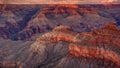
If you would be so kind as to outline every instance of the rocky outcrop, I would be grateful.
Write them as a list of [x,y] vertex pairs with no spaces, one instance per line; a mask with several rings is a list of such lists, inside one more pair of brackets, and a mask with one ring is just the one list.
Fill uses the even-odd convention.
[[84,57],[94,59],[105,59],[102,61],[106,61],[107,60],[112,62],[118,66],[119,66],[120,62],[120,57],[115,53],[111,51],[97,48],[89,48],[75,45],[70,45],[69,50],[71,55],[75,56],[81,58],[79,57]]
[[[35,67],[38,68],[47,68],[51,67],[56,68],[56,67],[65,68],[69,67],[71,68],[75,68],[86,67],[84,68],[95,66],[95,68],[99,68],[102,67],[107,68],[105,67],[115,68],[119,68],[120,66],[120,53],[119,46],[116,46],[116,44],[112,43],[111,42],[106,40],[102,40],[102,43],[100,40],[96,39],[97,37],[101,38],[106,39],[106,37],[111,40],[114,41],[115,41],[115,38],[118,39],[119,39],[117,34],[116,37],[113,38],[110,37],[114,35],[108,36],[110,35],[102,37],[101,35],[107,34],[111,34],[111,32],[117,31],[118,33],[120,32],[116,27],[114,24],[109,24],[105,27],[99,30],[95,30],[90,32],[77,33],[73,31],[72,32],[74,33],[71,33],[72,28],[71,28],[67,26],[61,26],[57,27],[50,32],[43,35],[39,38],[36,41],[32,46],[31,44],[31,51],[35,54],[40,55],[48,58],[46,59],[45,59],[41,62],[42,61],[37,61],[40,62],[36,65],[35,63]],[[62,53],[62,52],[64,49],[65,48],[61,49],[60,44],[63,47],[67,47],[65,51],[65,52]],[[56,47],[58,47],[57,49],[56,51]],[[72,62],[72,67],[71,65]],[[62,30],[64,31],[61,31]],[[77,41],[74,41],[75,40]],[[106,43],[107,42],[109,43]],[[54,55],[56,56],[53,56]],[[97,62],[94,62],[95,61]],[[67,64],[64,64],[65,63]],[[82,64],[84,65],[81,65]],[[100,65],[97,65],[98,64]],[[111,65],[108,65],[109,64]]]
[[94,29],[98,29],[102,27],[106,24],[110,22],[114,22],[118,24],[119,26],[119,5],[115,5],[107,6],[107,7],[103,5],[21,5],[7,5],[1,4],[0,7],[0,37],[7,39],[18,40],[26,40],[30,39],[33,35],[37,34],[41,34],[41,33],[50,31],[51,30],[55,27],[61,25],[67,25],[72,27],[74,31],[80,32],[84,32],[93,30]]
[[[61,25],[56,27],[52,30],[49,32],[44,33],[38,37],[37,38],[35,41],[20,41],[2,40],[0,39],[1,44],[0,47],[0,67],[15,68],[56,68],[97,68],[120,68],[120,52],[119,48],[120,48],[119,44],[120,38],[119,36],[120,30],[119,31],[115,24],[109,24],[104,27],[98,30],[94,30],[89,32],[83,32],[81,33],[75,32],[73,28],[69,26],[65,26]],[[17,43],[17,47],[16,45]]]

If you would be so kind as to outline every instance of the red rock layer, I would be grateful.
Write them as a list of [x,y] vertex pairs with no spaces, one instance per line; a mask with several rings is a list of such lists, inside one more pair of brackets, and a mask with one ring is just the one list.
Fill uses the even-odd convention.
[[[109,61],[113,63],[119,68],[120,66],[120,57],[119,52],[120,54],[119,48],[120,44],[119,46],[119,41],[115,40],[117,39],[120,40],[119,38],[120,38],[119,36],[120,30],[118,30],[116,26],[113,24],[108,24],[107,26],[99,30],[94,30],[90,32],[78,33],[74,32],[70,27],[66,26],[61,26],[57,27],[50,32],[43,35],[39,38],[37,40],[35,43],[36,46],[32,46],[33,51],[38,49],[39,51],[39,47],[43,47],[44,48],[43,46],[46,44],[51,44],[61,41],[68,42],[69,44],[69,54],[70,54],[75,57],[81,58],[82,57],[93,59],[99,59],[105,61],[103,62]],[[111,34],[114,32],[116,34]],[[114,38],[110,36],[115,36]],[[111,43],[112,40],[112,45]],[[112,46],[114,47],[111,47]],[[115,48],[117,49],[114,49]]]
[[22,66],[18,63],[20,62],[0,62],[0,68],[22,68]]
[[75,56],[76,57],[80,57],[78,58],[83,57],[97,59],[102,59],[111,61],[117,65],[118,67],[120,63],[120,61],[119,56],[115,53],[111,51],[97,48],[88,48],[83,46],[71,45],[69,48],[69,52],[70,54]]
[[[43,9],[44,12],[48,11],[54,13],[55,14],[64,14],[65,13],[76,14],[76,11],[80,13],[88,13],[95,14],[97,10],[98,11],[100,9],[96,8],[91,8],[87,7],[81,8],[77,5],[55,5],[57,6],[53,5],[49,5],[49,9],[48,7]],[[50,11],[50,8],[54,8],[55,9]]]

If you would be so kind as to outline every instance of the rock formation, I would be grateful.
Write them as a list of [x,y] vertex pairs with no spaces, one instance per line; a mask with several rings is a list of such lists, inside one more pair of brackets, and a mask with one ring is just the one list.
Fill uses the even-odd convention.
[[[119,46],[117,46],[116,44],[109,42],[111,41],[107,41],[109,40],[116,41],[115,40],[115,38],[119,37],[116,35],[116,37],[112,38],[110,37],[114,35],[108,36],[110,35],[102,37],[101,34],[103,35],[106,34],[110,34],[110,32],[113,32],[117,30],[118,34],[120,32],[116,27],[114,24],[109,24],[105,27],[99,30],[89,32],[77,33],[73,31],[74,35],[70,33],[70,26],[68,30],[65,28],[68,28],[68,26],[61,26],[57,27],[50,32],[42,35],[40,38],[38,38],[36,42],[31,45],[31,49],[33,53],[38,54],[40,54],[47,53],[46,57],[50,60],[47,60],[47,59],[36,66],[38,68],[48,68],[50,66],[54,68],[58,67],[62,68],[66,68],[70,66],[68,65],[71,65],[71,61],[73,65],[73,67],[69,67],[72,68],[76,68],[83,67],[87,68],[87,64],[88,64],[88,68],[93,66],[91,65],[94,64],[95,68],[97,67],[99,68],[99,65],[95,65],[94,63],[90,62],[90,60],[94,61],[96,60],[99,62],[95,62],[101,65],[100,67],[107,68],[105,67],[115,68],[119,68],[120,66],[120,53]],[[65,48],[61,49],[57,48],[58,50],[55,49],[55,48],[60,46],[60,43],[63,47],[67,46],[66,52],[64,52],[61,56],[61,51]],[[108,40],[102,40],[96,40],[97,37],[105,39],[108,37],[108,39]],[[79,66],[83,63],[85,63],[85,66]],[[55,55],[53,60],[51,57],[53,55]],[[59,53],[56,55],[55,51],[56,52],[60,52],[60,55]],[[64,29],[68,32],[69,33],[64,32]],[[76,58],[76,61],[72,61],[73,60],[75,60]],[[58,57],[58,60],[54,60],[57,59]],[[57,56],[58,54],[60,56]],[[59,57],[63,56],[62,57],[62,58]],[[102,61],[103,63],[103,64],[101,63]],[[53,63],[53,65],[50,64]],[[74,66],[75,64],[77,66]],[[84,62],[82,61],[85,60]],[[67,64],[62,64],[65,63]],[[62,29],[63,31],[61,31]],[[75,41],[76,39],[76,43]],[[54,65],[55,63],[55,67]],[[118,39],[120,40],[119,38]],[[114,48],[111,48],[112,47]],[[82,58],[84,59],[81,59]],[[77,63],[79,64],[76,64]],[[109,64],[111,65],[108,65]]]
[[[0,68],[53,68],[120,68],[120,31],[118,28],[120,24],[120,13],[119,5],[103,6],[105,5],[21,5],[0,5]],[[4,39],[4,40],[1,40],[1,38]],[[10,40],[6,40],[7,39],[12,39]],[[16,41],[11,41],[11,40],[15,40]]]
[[21,5],[11,5],[5,4],[7,5],[1,4],[0,7],[0,37],[7,39],[18,40],[26,40],[30,39],[33,35],[37,34],[41,34],[41,33],[50,31],[51,30],[55,27],[61,25],[67,25],[73,27],[75,31],[80,32],[84,32],[92,30],[101,28],[101,27],[110,22],[114,22],[118,24],[119,24],[119,10],[119,5],[103,6],[105,5]]
[[[56,27],[52,30],[49,32],[44,33],[38,37],[37,37],[36,41],[32,42],[34,41],[25,42],[17,41],[12,42],[10,41],[6,41],[6,42],[1,40],[1,43],[0,48],[1,46],[0,53],[0,67],[15,68],[56,68],[97,68],[119,68],[120,66],[120,49],[119,51],[120,45],[120,36],[119,38],[120,29],[119,31],[115,24],[109,24],[104,27],[100,29],[96,30],[93,30],[89,32],[83,32],[81,33],[75,32],[73,28],[69,26],[65,26],[61,25]],[[16,45],[17,43],[17,47]]]

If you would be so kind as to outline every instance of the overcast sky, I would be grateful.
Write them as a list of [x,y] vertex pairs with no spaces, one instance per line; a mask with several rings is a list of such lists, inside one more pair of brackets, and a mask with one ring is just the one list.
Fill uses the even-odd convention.
[[0,0],[0,3],[11,4],[93,4],[106,3],[119,3],[120,5],[120,0]]

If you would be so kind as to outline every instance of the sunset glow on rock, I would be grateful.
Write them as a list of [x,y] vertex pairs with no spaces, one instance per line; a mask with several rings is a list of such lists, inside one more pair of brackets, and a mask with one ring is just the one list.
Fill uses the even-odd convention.
[[120,68],[120,7],[119,0],[0,0],[0,68]]

